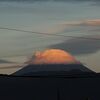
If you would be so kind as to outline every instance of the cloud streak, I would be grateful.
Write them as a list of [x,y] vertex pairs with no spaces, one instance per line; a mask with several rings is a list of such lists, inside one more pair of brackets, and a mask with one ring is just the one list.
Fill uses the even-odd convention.
[[0,64],[1,64],[5,63],[3,64],[8,63],[13,63],[15,62],[11,62],[6,60],[0,59]]

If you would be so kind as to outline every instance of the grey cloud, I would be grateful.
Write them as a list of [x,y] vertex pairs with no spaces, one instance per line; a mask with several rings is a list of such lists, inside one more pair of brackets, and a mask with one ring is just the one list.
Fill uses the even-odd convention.
[[94,40],[80,39],[69,39],[71,40],[67,40],[61,43],[55,44],[56,45],[52,45],[48,48],[51,48],[62,49],[67,51],[74,55],[78,55],[87,54],[94,53],[100,50],[100,40]]

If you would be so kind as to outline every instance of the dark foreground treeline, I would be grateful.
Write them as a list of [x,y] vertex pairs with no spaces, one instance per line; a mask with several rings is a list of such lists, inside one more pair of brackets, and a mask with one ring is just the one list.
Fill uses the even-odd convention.
[[31,77],[25,76],[13,76],[1,75],[0,78],[0,100],[100,100],[100,74],[96,74],[92,75],[90,74],[84,75],[80,75],[76,74],[78,75],[66,76],[61,76],[63,77],[57,76],[49,76],[51,77],[45,76],[29,76]]

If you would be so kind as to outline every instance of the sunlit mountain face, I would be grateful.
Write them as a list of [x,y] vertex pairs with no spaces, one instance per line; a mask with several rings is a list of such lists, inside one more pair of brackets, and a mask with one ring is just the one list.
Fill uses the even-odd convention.
[[50,50],[45,50],[42,52],[36,52],[33,58],[33,59],[30,60],[30,63],[33,64],[65,64],[78,63],[78,60],[77,62],[73,56],[72,56],[67,52],[63,50],[57,49],[48,49]]

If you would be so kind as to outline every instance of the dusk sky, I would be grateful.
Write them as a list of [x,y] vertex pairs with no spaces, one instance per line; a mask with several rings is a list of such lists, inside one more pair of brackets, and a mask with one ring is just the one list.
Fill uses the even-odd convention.
[[[40,0],[42,2],[37,2],[38,0],[0,0],[0,52],[0,67],[4,66],[5,67],[10,66],[14,66],[17,64],[21,64],[28,60],[33,54],[36,51],[50,49],[54,48],[61,49],[67,51],[77,58],[76,59],[84,64],[89,68],[97,72],[100,72],[100,61],[99,63],[100,55],[100,40],[96,40],[90,39],[92,40],[86,39],[77,38],[65,37],[67,36],[82,37],[89,38],[93,38],[100,39],[100,13],[99,1],[97,0],[80,0],[83,2],[81,2],[77,0],[72,0],[68,2],[70,0],[63,0],[63,2],[57,2],[61,0]],[[4,69],[0,70],[0,73],[11,73],[19,69],[15,68],[11,69]],[[65,35],[63,36],[45,35],[43,34],[42,33],[48,33],[50,34]],[[89,24],[86,23],[90,20],[93,22]],[[27,31],[37,32],[34,34]],[[18,29],[19,31],[14,30],[10,30],[11,29]],[[29,2],[31,1],[37,1],[35,2]],[[9,28],[9,30],[8,30],[4,28]],[[27,3],[23,2],[24,1],[27,1]],[[41,33],[42,34],[36,34],[37,33]],[[17,2],[18,1],[22,1],[22,2]],[[16,2],[12,2],[12,1],[16,1]],[[71,1],[75,1],[74,3]],[[96,21],[96,23],[94,22],[92,21]]]

